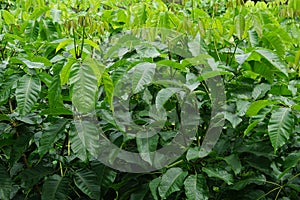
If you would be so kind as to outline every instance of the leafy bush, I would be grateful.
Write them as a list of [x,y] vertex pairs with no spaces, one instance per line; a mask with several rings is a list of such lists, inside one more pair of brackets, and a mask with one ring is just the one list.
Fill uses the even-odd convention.
[[[0,128],[0,199],[198,199],[299,199],[300,185],[300,140],[299,111],[300,69],[299,64],[300,54],[299,1],[279,1],[254,3],[237,1],[189,0],[165,3],[160,0],[146,1],[74,1],[15,0],[11,1],[0,1],[1,10],[0,25]],[[141,153],[140,161],[151,165],[156,158],[150,153],[171,143],[177,135],[183,122],[191,122],[197,125],[190,144],[176,160],[156,170],[136,173],[126,167],[130,159],[120,160],[117,169],[111,168],[110,162],[114,162],[116,152],[99,143],[97,127],[101,127],[102,134],[116,146],[127,151]],[[133,124],[143,127],[151,125],[161,128],[153,135],[139,138],[131,134],[128,129]],[[219,130],[222,134],[211,152],[203,153],[203,144],[208,130]],[[188,94],[194,95],[196,103],[191,105],[200,115],[193,113],[177,114],[183,111]],[[144,37],[137,36],[140,30],[147,30],[149,34]],[[129,105],[129,110],[122,110],[122,100]],[[133,121],[126,121],[126,111],[130,112]],[[110,157],[108,163],[101,163],[102,156]],[[127,92],[126,83],[131,83],[132,92]],[[209,89],[210,84],[221,88],[215,91]],[[93,112],[92,120],[85,114]],[[225,90],[224,99],[219,91]],[[225,100],[219,103],[213,99]]]

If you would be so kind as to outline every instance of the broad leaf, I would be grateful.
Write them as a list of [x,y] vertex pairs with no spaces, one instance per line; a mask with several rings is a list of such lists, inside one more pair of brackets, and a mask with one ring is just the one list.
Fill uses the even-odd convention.
[[259,175],[254,175],[246,178],[235,183],[230,188],[230,189],[237,190],[241,190],[247,186],[247,185],[252,184],[261,185],[265,184],[266,180],[265,176],[261,174]]
[[174,192],[178,191],[182,188],[184,181],[185,177],[187,176],[188,172],[182,171],[182,169],[180,168],[171,168],[162,176],[161,181],[159,185],[158,190],[159,194],[162,199],[166,199],[168,196]]
[[9,175],[6,170],[1,164],[0,167],[0,199],[5,200],[9,200],[10,198],[10,193],[12,189],[12,181],[10,177],[9,176]]
[[208,200],[209,198],[209,191],[207,186],[205,177],[203,175],[199,174],[197,175],[192,175],[188,176],[184,182],[185,192],[188,200]]
[[34,105],[37,101],[41,90],[41,85],[40,80],[38,77],[34,76],[24,75],[18,82],[16,92],[16,97],[18,108],[19,113],[24,116],[25,115],[29,113],[32,109]]
[[134,69],[133,73],[132,82],[132,89],[133,93],[137,93],[144,89],[144,87],[152,81],[155,71],[156,65],[152,63],[141,63],[132,68]]
[[236,16],[235,21],[235,29],[237,36],[239,39],[240,40],[242,39],[245,31],[245,16],[242,14],[238,14],[240,15]]
[[92,156],[97,156],[99,148],[99,131],[96,125],[89,121],[85,121],[78,119],[80,120],[75,120],[70,132],[70,137],[71,147],[72,149],[75,153],[77,157],[84,161],[88,159],[89,157],[88,151]]
[[149,130],[147,131],[139,132],[136,138],[137,147],[141,158],[150,164],[152,164],[153,160],[154,160],[154,156],[153,152],[156,150],[158,143],[159,137],[157,133]]
[[251,116],[257,115],[258,112],[263,108],[269,105],[277,104],[278,103],[270,100],[259,100],[254,102],[253,102],[248,109],[246,113],[246,115]]
[[202,168],[203,172],[204,172],[210,177],[214,177],[220,179],[224,181],[229,185],[233,184],[233,175],[229,173],[225,170],[220,168],[210,168],[204,167]]
[[157,177],[159,178],[156,178],[150,181],[149,186],[150,190],[152,195],[155,200],[159,200],[158,188],[161,181],[161,177]]
[[169,98],[181,90],[180,88],[174,88],[168,87],[170,88],[165,88],[159,91],[156,97],[156,102],[155,100],[156,107],[158,111],[162,111],[160,110],[163,109],[164,104],[168,101]]
[[91,164],[92,170],[96,173],[98,182],[98,185],[102,186],[100,187],[103,188],[108,189],[112,184],[115,180],[117,175],[117,172],[101,163],[102,162],[97,161],[93,161]]
[[98,86],[98,80],[95,72],[92,66],[87,63],[74,63],[71,69],[70,77],[70,81],[72,88],[72,102],[78,112],[87,113],[92,111],[95,109],[96,97],[98,89],[97,84]]
[[47,179],[43,185],[42,194],[41,200],[53,200],[62,199],[62,200],[66,199],[69,191],[69,180],[68,178],[59,176],[55,174],[56,175],[51,176]]
[[58,119],[55,123],[51,124],[45,128],[45,130],[42,135],[39,144],[38,151],[41,157],[47,153],[52,147],[53,149],[53,145],[59,138],[60,140],[59,134],[62,134],[68,121],[65,119]]
[[96,174],[92,171],[87,169],[81,169],[75,173],[74,180],[75,184],[81,191],[87,195],[92,199],[100,199],[100,186],[98,185],[97,178]]
[[288,140],[289,139],[293,129],[294,129],[294,120],[292,112],[290,108],[279,108],[275,110],[272,113],[268,126],[268,133],[273,147],[275,152],[276,152],[278,148],[282,147]]
[[286,65],[282,62],[278,56],[271,51],[269,50],[256,50],[255,52],[259,53],[262,57],[263,57],[275,68],[285,76],[285,78],[287,78],[289,77],[288,72]]

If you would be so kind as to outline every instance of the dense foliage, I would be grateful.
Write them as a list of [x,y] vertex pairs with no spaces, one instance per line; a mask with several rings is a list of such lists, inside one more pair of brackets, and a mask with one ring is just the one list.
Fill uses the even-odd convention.
[[[300,95],[300,29],[299,24],[300,2],[296,0],[277,0],[266,3],[243,2],[238,0],[184,0],[180,1],[92,0],[88,1],[80,0],[0,0],[0,159],[0,199],[128,199],[132,200],[151,199],[223,199],[269,199],[294,200],[299,199],[300,187]],[[73,113],[86,113],[96,108],[96,115],[103,132],[114,144],[125,150],[135,152],[146,152],[155,150],[165,145],[173,139],[182,119],[174,114],[178,113],[180,99],[175,93],[182,87],[188,88],[198,99],[199,123],[193,142],[180,158],[159,170],[147,173],[128,173],[108,167],[95,158],[95,149],[99,148],[98,134],[89,123],[81,123]],[[114,119],[115,103],[118,99],[118,81],[134,68],[139,70],[133,76],[133,93],[128,100],[137,125],[165,121],[163,128],[145,142],[127,133],[124,127],[119,127]],[[207,81],[220,75],[226,92],[226,105],[222,105],[222,114],[225,120],[222,126],[222,134],[212,152],[203,157],[200,147],[210,123],[213,95],[207,88]],[[169,37],[161,32],[161,42],[146,42],[138,37],[126,37],[126,30],[139,30],[141,28],[177,31],[183,38],[168,46],[161,43]],[[154,70],[156,66],[168,80],[151,84]],[[152,112],[152,119],[145,118],[145,111]],[[152,111],[153,105],[168,112]],[[205,71],[207,65],[215,71]],[[146,41],[154,41],[150,34]],[[150,162],[149,155],[142,158]],[[181,48],[174,48],[181,44]]]

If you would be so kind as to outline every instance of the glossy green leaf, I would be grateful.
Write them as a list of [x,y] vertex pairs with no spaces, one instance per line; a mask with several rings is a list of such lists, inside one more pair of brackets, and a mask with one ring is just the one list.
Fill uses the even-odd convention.
[[172,168],[167,171],[162,177],[158,189],[159,194],[162,199],[166,199],[169,195],[177,191],[180,191],[183,186],[184,180],[188,173],[189,172],[184,171],[180,168],[179,168],[175,167],[177,168]]
[[42,194],[41,200],[49,200],[66,199],[69,192],[69,180],[68,178],[59,176],[55,174],[49,177],[48,178],[43,185]]
[[158,188],[161,181],[161,177],[157,177],[159,178],[152,179],[149,184],[149,186],[152,196],[154,199],[155,200],[159,200]]
[[37,101],[39,97],[39,94],[41,90],[41,83],[39,78],[35,76],[24,75],[18,82],[16,92],[17,107],[20,114],[24,116],[30,112]]
[[206,180],[204,176],[200,174],[196,175],[190,175],[185,179],[184,183],[185,193],[187,197],[188,200],[208,200],[209,198],[209,191],[207,185]]
[[294,118],[292,112],[290,108],[278,108],[273,111],[268,125],[268,133],[273,147],[275,152],[287,142],[294,128]]

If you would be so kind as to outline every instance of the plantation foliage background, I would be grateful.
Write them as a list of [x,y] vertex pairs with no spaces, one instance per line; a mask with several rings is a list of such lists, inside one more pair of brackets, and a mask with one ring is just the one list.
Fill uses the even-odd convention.
[[[163,199],[217,200],[250,199],[266,199],[295,200],[300,199],[300,128],[299,124],[300,108],[300,30],[299,26],[300,2],[296,0],[277,0],[266,3],[243,2],[238,0],[185,0],[179,1],[89,0],[2,0],[0,6],[0,199],[42,199],[46,200],[77,199],[116,199],[120,200]],[[99,126],[110,141],[124,150],[135,152],[151,152],[168,144],[175,136],[181,120],[176,114],[180,109],[180,99],[175,92],[185,86],[197,97],[198,123],[193,142],[177,160],[159,170],[142,173],[130,173],[108,167],[95,158],[99,146],[97,133],[88,123],[76,124],[74,112],[88,112],[94,106]],[[166,119],[162,129],[146,140],[136,138],[117,125],[114,119],[115,92],[118,81],[134,67],[142,69],[133,75],[134,94],[128,98],[135,124],[144,125]],[[203,157],[200,149],[211,119],[213,93],[207,88],[206,81],[221,76],[227,102],[222,107],[223,123],[220,138],[211,152]],[[169,36],[161,32],[161,41],[145,43],[137,37],[121,37],[128,30],[138,30],[142,28],[154,28],[175,31],[185,36],[175,42],[182,47],[178,49],[159,43]],[[154,66],[162,69],[161,74],[169,80],[150,84]],[[144,116],[154,104],[167,112],[153,112],[151,119]],[[206,65],[215,70],[206,72]],[[150,162],[147,153],[143,160]]]

